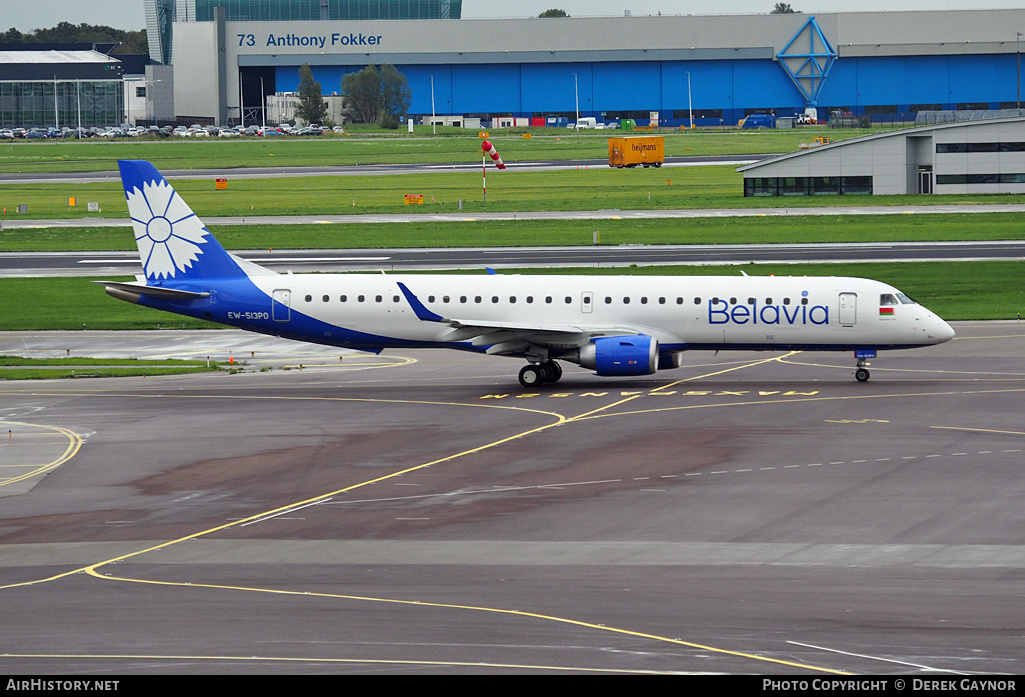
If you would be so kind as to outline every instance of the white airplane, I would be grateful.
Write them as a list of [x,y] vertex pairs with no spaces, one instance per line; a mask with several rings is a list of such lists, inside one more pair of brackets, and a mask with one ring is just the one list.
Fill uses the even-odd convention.
[[866,361],[882,349],[903,349],[939,344],[952,338],[955,332],[946,322],[890,285],[869,279],[831,277],[651,277],[468,275],[279,274],[228,253],[156,169],[146,161],[120,161],[120,171],[144,271],[134,283],[101,281],[109,295],[129,302],[270,335],[378,353],[385,348],[445,348],[526,359],[518,380],[528,389],[561,378],[560,360],[578,364],[603,376],[638,376],[680,366],[682,353],[689,350],[798,350],[855,352],[857,381],[869,380]]

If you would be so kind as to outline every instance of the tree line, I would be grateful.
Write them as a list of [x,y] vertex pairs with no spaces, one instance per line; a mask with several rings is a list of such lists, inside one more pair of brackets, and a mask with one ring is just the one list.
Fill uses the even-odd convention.
[[35,29],[32,33],[24,33],[13,27],[4,32],[0,32],[0,44],[23,43],[111,43],[120,42],[121,45],[114,49],[113,54],[149,54],[146,30],[132,31],[117,29],[104,25],[92,25],[85,23],[75,25],[68,22],[60,22],[55,27]]

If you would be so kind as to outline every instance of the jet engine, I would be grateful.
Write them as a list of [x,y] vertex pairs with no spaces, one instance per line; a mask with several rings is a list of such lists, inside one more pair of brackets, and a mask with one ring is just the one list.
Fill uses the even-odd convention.
[[594,370],[601,376],[623,376],[646,375],[655,373],[658,367],[659,356],[658,341],[652,337],[644,335],[597,338],[579,350],[578,362],[582,367]]

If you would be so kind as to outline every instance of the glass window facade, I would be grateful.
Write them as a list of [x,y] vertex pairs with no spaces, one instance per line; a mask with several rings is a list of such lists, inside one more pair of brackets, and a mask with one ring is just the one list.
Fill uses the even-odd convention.
[[778,177],[744,178],[744,197],[812,196],[872,195],[872,176],[848,176],[846,177]]
[[[462,0],[327,0],[327,20],[460,19]],[[225,7],[227,21],[321,21],[321,0],[195,0],[194,19],[200,21],[212,21],[215,7]],[[180,10],[178,20],[182,20]]]
[[[0,82],[0,127],[78,127],[80,114],[82,127],[119,125],[124,121],[124,106],[123,85],[120,80],[112,81],[62,81],[28,82]],[[53,95],[56,85],[56,103]]]

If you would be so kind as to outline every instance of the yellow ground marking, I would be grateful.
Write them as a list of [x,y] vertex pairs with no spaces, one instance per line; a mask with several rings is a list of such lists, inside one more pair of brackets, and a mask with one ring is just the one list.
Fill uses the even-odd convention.
[[801,352],[796,351],[792,351],[782,356],[778,356],[740,364],[732,367],[714,372],[682,379],[652,390],[650,392],[656,392],[660,390],[664,390],[686,382],[698,380],[722,374],[755,366],[774,361],[781,362],[785,359],[791,356],[796,355]]
[[819,402],[853,400],[871,400],[901,398],[930,397],[975,394],[995,394],[1025,392],[1025,388],[1018,389],[1005,389],[958,391],[856,395],[849,395],[799,398],[795,397],[784,400],[764,400],[745,402],[731,402],[675,406],[671,406],[610,414],[600,414],[588,417],[588,419],[597,419],[612,416],[624,416],[681,410],[704,409],[715,409],[729,407],[751,407],[766,406],[776,404],[792,404],[804,402]]
[[[883,368],[872,366],[873,371],[954,375],[977,376],[995,376],[991,379],[1008,380],[1025,379],[1025,373],[1008,373],[986,372],[937,370],[931,369],[889,368]],[[784,362],[789,365],[828,368],[854,371],[854,366],[815,363],[789,360],[785,360],[787,356],[779,357],[780,362]],[[979,378],[964,378],[976,380]]]
[[1025,436],[1025,432],[1021,431],[1009,431],[990,429],[963,427],[941,426],[932,426],[929,428],[951,430],[1000,434],[1007,435],[1018,435]]
[[[37,465],[22,465],[18,467],[34,467],[31,471],[11,478],[0,481],[0,486],[4,486],[22,481],[52,471],[74,457],[78,452],[82,444],[82,437],[68,429],[62,427],[18,422],[0,421],[0,427],[6,426],[10,429],[13,425],[22,428],[45,429],[66,436],[69,442],[63,453],[56,459],[48,463]],[[37,433],[35,434],[18,434],[18,438],[28,435],[50,435]]]
[[[550,429],[573,420],[552,412],[495,405],[444,403],[403,400],[389,400],[338,398],[296,398],[262,397],[262,399],[309,399],[315,401],[340,401],[410,403],[508,409],[549,415],[557,419],[552,423],[531,429],[470,449],[297,502],[293,503],[130,553],[118,556],[43,579],[0,586],[0,589],[29,586],[57,580],[83,572],[100,579],[162,586],[211,588],[282,595],[329,598],[403,605],[465,610],[531,618],[646,639],[759,661],[822,672],[840,673],[831,669],[718,648],[657,635],[549,615],[510,609],[333,594],[196,583],[178,583],[110,576],[99,573],[98,569],[119,562],[242,525],[246,523],[317,503],[329,498],[473,454]],[[593,418],[597,413],[635,398],[630,397],[575,418]],[[204,398],[221,398],[216,395]],[[238,397],[245,400],[253,397]]]
[[311,598],[311,597],[432,608],[463,610],[529,618],[644,639],[753,660],[832,674],[848,674],[832,669],[719,648],[643,632],[619,628],[556,616],[526,611],[478,606],[395,599],[317,592],[296,591],[212,584],[160,581],[103,575],[96,571],[100,564],[85,568],[86,573],[100,579],[149,585],[227,590]]

